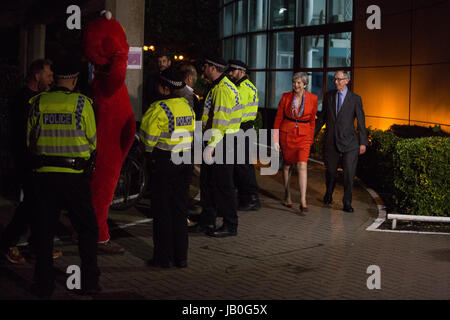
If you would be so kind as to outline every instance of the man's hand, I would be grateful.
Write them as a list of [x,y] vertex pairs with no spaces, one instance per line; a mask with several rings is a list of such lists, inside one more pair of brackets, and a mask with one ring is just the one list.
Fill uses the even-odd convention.
[[280,147],[279,143],[275,142],[277,143],[274,143],[274,147],[277,153],[281,152],[280,151]]
[[204,156],[204,160],[206,164],[213,164],[214,162],[213,156],[215,148],[208,145],[204,150],[203,154]]
[[360,145],[360,149],[359,153],[360,155],[365,153],[366,151],[366,146],[364,145]]

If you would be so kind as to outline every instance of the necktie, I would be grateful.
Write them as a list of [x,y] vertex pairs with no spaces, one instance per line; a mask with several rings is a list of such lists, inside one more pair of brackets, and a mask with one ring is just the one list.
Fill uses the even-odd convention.
[[340,92],[338,92],[338,103],[337,110],[337,114],[339,113],[342,106],[342,93]]

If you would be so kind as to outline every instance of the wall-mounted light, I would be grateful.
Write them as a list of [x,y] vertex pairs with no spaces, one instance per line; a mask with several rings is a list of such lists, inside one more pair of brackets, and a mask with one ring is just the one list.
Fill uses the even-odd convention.
[[181,54],[178,58],[180,59],[178,60],[183,60],[184,58],[183,54],[182,56]]
[[148,51],[149,49],[149,47],[144,45],[143,48],[144,51]]
[[281,15],[288,10],[285,8],[280,8],[279,11],[280,16]]
[[155,51],[155,47],[152,45],[150,45],[149,48],[151,51]]

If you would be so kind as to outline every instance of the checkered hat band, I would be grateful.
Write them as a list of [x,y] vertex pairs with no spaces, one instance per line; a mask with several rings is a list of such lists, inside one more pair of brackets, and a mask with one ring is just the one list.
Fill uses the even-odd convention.
[[241,70],[246,71],[246,68],[235,64],[230,64],[229,67],[236,69],[237,69]]
[[212,61],[208,59],[205,59],[206,62],[215,66],[222,68],[226,68],[226,66]]
[[76,77],[79,75],[79,72],[78,72],[74,74],[64,75],[58,75],[56,76],[60,79],[68,79]]
[[171,84],[176,87],[183,87],[183,82],[181,81],[174,81],[162,76],[161,75],[161,79],[162,79],[167,82]]

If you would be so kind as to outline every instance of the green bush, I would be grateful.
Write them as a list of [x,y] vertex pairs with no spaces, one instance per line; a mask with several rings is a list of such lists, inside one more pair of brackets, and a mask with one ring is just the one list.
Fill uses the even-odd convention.
[[395,192],[394,181],[393,177],[394,173],[393,155],[395,150],[396,145],[400,139],[390,131],[384,131],[370,128],[367,128],[368,140],[368,145],[365,154],[359,157],[357,175],[370,187],[378,191],[389,211],[394,205],[393,195]]
[[426,137],[428,138],[410,139],[402,139],[397,143],[393,159],[394,161],[394,177],[395,193],[394,198],[400,212],[417,215],[450,216],[450,148],[450,139],[441,137]]
[[[395,135],[400,131],[409,135],[414,135],[423,130],[415,127],[394,126],[385,131],[367,128],[368,144],[365,154],[360,156],[358,163],[357,176],[380,195],[386,205],[388,212],[397,211],[409,214],[423,215],[450,216],[450,138],[444,136],[449,133],[437,132],[441,137],[430,137],[407,139]],[[323,130],[315,139],[312,151],[312,157],[322,158]],[[428,136],[432,128],[425,128]]]
[[314,158],[323,160],[323,144],[324,140],[325,128],[322,128],[314,139],[314,141],[311,150],[311,157]]

